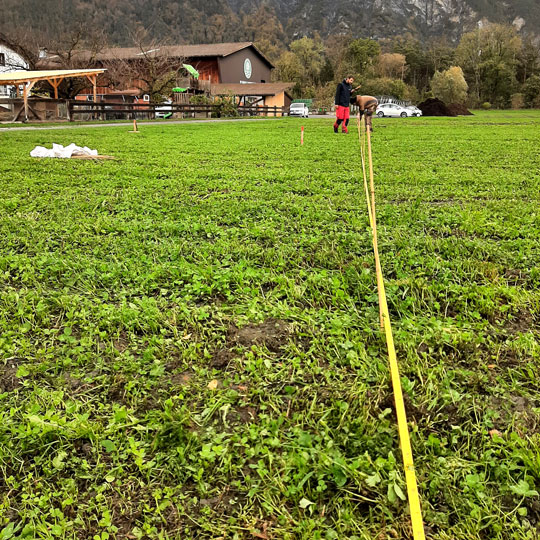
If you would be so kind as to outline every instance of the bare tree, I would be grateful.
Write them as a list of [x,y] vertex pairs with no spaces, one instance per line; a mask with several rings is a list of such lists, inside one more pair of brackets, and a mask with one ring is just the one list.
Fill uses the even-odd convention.
[[107,70],[107,76],[111,85],[117,88],[137,88],[140,92],[149,94],[152,101],[160,101],[172,92],[172,88],[176,85],[179,74],[183,69],[182,65],[185,60],[178,52],[176,48],[147,38],[147,31],[139,31],[133,38],[136,47],[124,49],[111,49],[107,51],[101,63]]
[[[45,43],[39,48],[40,52],[37,64],[40,68],[57,69],[84,69],[97,67],[99,56],[106,45],[106,38],[104,32],[97,28],[89,28],[81,23],[70,34],[65,34],[58,40],[49,44]],[[89,82],[83,78],[70,78],[64,80],[59,87],[59,96],[65,98],[72,99],[84,89],[88,88]],[[44,83],[43,87],[48,89],[48,83]],[[102,84],[107,84],[101,80]]]
[[7,35],[0,32],[0,44],[4,45],[9,50],[5,55],[5,67],[10,69],[10,71],[33,69],[37,58],[37,47],[34,52],[32,44],[35,42],[28,36],[24,36],[20,33],[14,33]]
[[405,55],[398,53],[384,53],[379,55],[376,66],[376,71],[378,75],[382,77],[399,78],[403,81],[406,70],[406,59]]
[[[102,30],[89,27],[81,23],[68,34],[64,34],[54,41],[42,34],[16,29],[8,36],[0,34],[0,41],[24,59],[24,64],[13,54],[14,61],[8,66],[17,69],[43,70],[76,69],[83,69],[96,66],[98,56],[105,45],[105,36]],[[72,99],[82,90],[88,87],[89,82],[82,78],[72,78],[63,80],[58,89],[59,97]],[[35,90],[52,94],[53,90],[47,81],[36,84]],[[7,54],[6,65],[10,61]]]

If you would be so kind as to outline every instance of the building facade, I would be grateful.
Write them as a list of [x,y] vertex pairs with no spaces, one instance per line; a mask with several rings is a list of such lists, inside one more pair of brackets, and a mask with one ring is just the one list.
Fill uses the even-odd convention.
[[[234,85],[229,88],[238,88],[238,85],[254,85],[252,93],[247,90],[233,94],[245,102],[248,95],[250,103],[257,99],[260,104],[269,104],[279,106],[287,106],[290,102],[290,96],[287,91],[292,86],[285,83],[278,87],[270,81],[274,66],[252,42],[226,43],[156,47],[146,51],[136,47],[105,49],[96,53],[80,52],[74,57],[81,67],[96,67],[108,69],[110,79],[116,80],[114,85],[104,77],[98,89],[99,101],[109,101],[109,95],[124,90],[140,88],[139,100],[143,100],[149,91],[145,86],[145,81],[137,77],[137,73],[142,73],[150,67],[159,68],[164,72],[178,71],[177,87],[190,87],[195,92],[205,92],[212,95],[223,95],[224,85]],[[60,58],[56,55],[48,55],[38,65],[43,69],[59,69]],[[190,79],[182,68],[182,64],[189,64],[199,72],[198,80]],[[77,99],[91,99],[90,93],[83,91]],[[220,92],[214,93],[214,88]]]
[[[1,40],[0,41],[0,73],[19,71],[26,70],[29,68],[29,64],[22,55],[22,53],[17,51],[15,47]],[[0,97],[9,97],[13,94],[15,90],[13,86],[0,86]]]

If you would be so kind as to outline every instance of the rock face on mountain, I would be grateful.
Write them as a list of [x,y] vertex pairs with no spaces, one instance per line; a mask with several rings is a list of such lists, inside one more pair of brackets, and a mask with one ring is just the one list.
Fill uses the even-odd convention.
[[[509,0],[502,2],[495,0],[270,0],[265,2],[274,8],[279,18],[290,34],[305,35],[315,30],[325,36],[333,32],[350,32],[366,37],[379,38],[400,35],[409,32],[418,37],[444,36],[453,41],[458,40],[461,34],[488,22],[498,22],[513,23],[518,30],[530,33],[536,33],[540,20],[540,4],[534,0]],[[228,0],[228,4],[236,12],[245,11],[255,4],[252,0]]]
[[257,25],[269,24],[266,18],[252,25],[246,23],[246,15],[254,12],[264,4],[274,22],[279,20],[288,40],[317,32],[324,37],[337,33],[349,33],[357,37],[385,38],[408,33],[421,39],[433,37],[446,37],[449,42],[456,42],[462,34],[488,22],[512,23],[523,34],[537,34],[540,27],[540,2],[536,0],[507,0],[503,2],[496,0],[207,0],[203,1],[185,0],[1,0],[0,5],[0,33],[15,28],[25,27],[48,34],[61,35],[73,30],[74,23],[91,23],[104,31],[113,43],[121,44],[128,41],[130,32],[141,26],[150,30],[157,40],[166,36],[173,41],[193,42],[251,40]]

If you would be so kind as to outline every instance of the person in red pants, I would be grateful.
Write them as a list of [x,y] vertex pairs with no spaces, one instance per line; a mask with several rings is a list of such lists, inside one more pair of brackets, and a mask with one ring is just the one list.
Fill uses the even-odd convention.
[[333,127],[335,133],[338,133],[339,126],[343,123],[342,132],[344,133],[348,133],[348,126],[350,114],[349,106],[351,99],[351,93],[357,89],[352,90],[352,84],[354,80],[353,76],[348,76],[337,86],[335,99],[336,113],[336,121]]

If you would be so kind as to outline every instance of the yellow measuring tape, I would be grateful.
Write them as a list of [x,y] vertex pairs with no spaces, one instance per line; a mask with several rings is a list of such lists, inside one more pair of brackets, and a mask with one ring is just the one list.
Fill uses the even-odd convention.
[[[401,383],[391,324],[378,248],[375,199],[375,194],[370,130],[366,126],[358,114],[358,130],[361,153],[363,174],[370,226],[371,226],[379,300],[381,325],[384,329],[387,343],[389,362],[394,395],[400,441],[405,473],[414,540],[425,540],[423,521],[415,471]],[[370,185],[368,190],[365,153],[365,133],[367,133],[367,141],[369,172]]]

